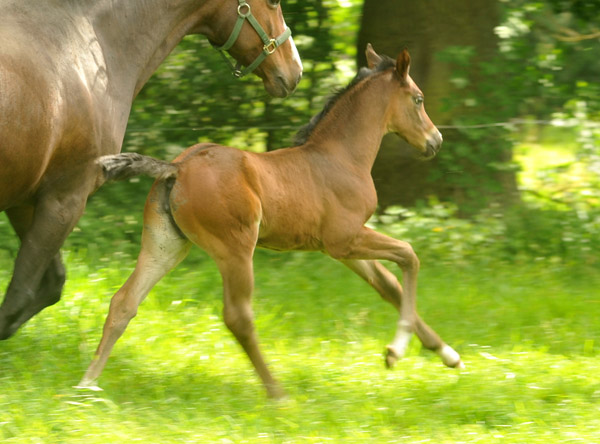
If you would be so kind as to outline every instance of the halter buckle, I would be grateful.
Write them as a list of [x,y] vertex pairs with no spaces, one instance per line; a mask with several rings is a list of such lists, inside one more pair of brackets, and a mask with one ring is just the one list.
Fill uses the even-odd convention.
[[264,45],[263,50],[266,54],[270,55],[274,53],[278,46],[277,41],[276,39],[270,39],[268,43]]

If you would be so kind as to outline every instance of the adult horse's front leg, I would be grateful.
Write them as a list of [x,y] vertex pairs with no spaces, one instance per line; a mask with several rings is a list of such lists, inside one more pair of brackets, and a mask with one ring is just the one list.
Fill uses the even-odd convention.
[[15,230],[21,239],[21,245],[16,259],[12,278],[0,309],[0,339],[7,339],[24,323],[44,308],[55,303],[59,300],[65,277],[64,268],[60,259],[59,249],[79,219],[84,209],[87,193],[65,196],[47,195],[39,198],[35,207],[9,210],[8,215]]
[[[458,353],[442,341],[435,331],[422,320],[417,313],[416,306],[416,289],[419,261],[410,244],[383,235],[365,227],[349,246],[335,248],[328,252],[347,266],[369,283],[383,298],[394,305],[401,312],[394,341],[387,347],[386,363],[389,367],[393,366],[396,360],[404,356],[407,347],[412,333],[416,333],[425,348],[432,350],[439,354],[444,364],[450,367],[462,368],[463,364]],[[380,259],[393,261],[403,270],[404,290],[400,285],[395,275],[373,259]]]

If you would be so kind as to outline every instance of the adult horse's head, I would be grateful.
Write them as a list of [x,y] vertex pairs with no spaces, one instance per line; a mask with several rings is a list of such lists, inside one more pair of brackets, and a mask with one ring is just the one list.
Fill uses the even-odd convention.
[[[441,148],[442,136],[425,111],[424,102],[424,95],[409,75],[410,61],[410,55],[406,49],[396,59],[394,74],[394,80],[397,85],[397,93],[390,106],[390,115],[388,119],[388,131],[396,133],[419,151],[422,158],[429,159],[435,156]],[[366,55],[369,68],[374,68],[381,63],[382,57],[377,54],[369,43],[366,50]]]
[[203,23],[197,31],[207,36],[212,44],[221,52],[226,51],[238,61],[236,66],[231,65],[234,75],[238,77],[253,72],[262,79],[266,90],[271,96],[284,97],[293,92],[302,75],[302,64],[290,31],[284,20],[279,0],[224,0],[213,3],[214,13],[210,15],[211,19]]

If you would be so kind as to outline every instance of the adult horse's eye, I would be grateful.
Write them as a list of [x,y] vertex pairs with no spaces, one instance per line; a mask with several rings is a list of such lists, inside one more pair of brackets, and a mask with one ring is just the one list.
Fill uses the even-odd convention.
[[417,96],[413,98],[414,102],[417,106],[419,106],[423,104],[424,100],[423,96]]
[[269,5],[273,7],[275,7],[279,6],[280,2],[280,0],[268,0]]

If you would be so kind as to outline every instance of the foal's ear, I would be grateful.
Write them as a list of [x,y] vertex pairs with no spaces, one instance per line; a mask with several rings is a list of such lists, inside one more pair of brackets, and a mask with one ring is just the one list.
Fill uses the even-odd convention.
[[374,50],[371,44],[369,43],[368,42],[365,53],[366,54],[367,64],[369,69],[373,69],[375,67],[380,63],[382,59],[381,58]]
[[408,51],[405,49],[397,56],[396,66],[396,70],[399,77],[403,82],[407,82],[409,73],[410,65],[410,56]]

